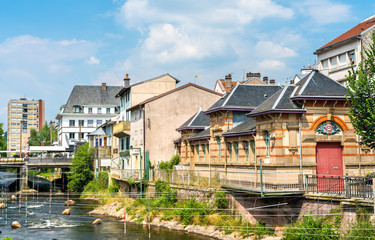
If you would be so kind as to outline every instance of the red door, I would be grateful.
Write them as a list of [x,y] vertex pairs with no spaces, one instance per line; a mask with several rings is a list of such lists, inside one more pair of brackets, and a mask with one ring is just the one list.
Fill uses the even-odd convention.
[[317,174],[320,175],[338,175],[343,176],[342,148],[340,143],[332,143],[328,142],[326,143],[317,143],[316,149],[317,169]]
[[[316,149],[317,174],[320,175],[317,180],[318,191],[341,191],[343,188],[343,179],[339,177],[334,176],[343,176],[342,148],[340,143],[317,143]],[[330,176],[321,176],[323,175],[332,175]]]

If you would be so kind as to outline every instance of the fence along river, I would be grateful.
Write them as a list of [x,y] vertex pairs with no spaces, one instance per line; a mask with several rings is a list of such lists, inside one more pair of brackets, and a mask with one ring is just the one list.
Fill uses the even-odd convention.
[[[116,240],[124,239],[124,223],[115,218],[109,217],[100,217],[104,222],[99,225],[93,225],[92,222],[99,217],[86,214],[99,204],[94,201],[79,199],[79,195],[57,195],[54,191],[51,196],[49,192],[18,194],[14,192],[9,192],[0,187],[0,198],[6,199],[7,209],[0,209],[0,238],[9,237],[16,239],[52,239],[58,240],[61,239],[91,239],[89,240],[104,239]],[[144,240],[149,239],[149,232],[152,239],[159,240],[174,240],[178,239],[185,240],[203,240],[209,238],[193,235],[187,235],[183,232],[179,232],[156,226],[151,226],[150,233],[148,226],[126,223],[126,236],[128,240]],[[71,215],[60,215],[68,207],[63,204],[68,198],[76,201],[76,206],[70,206],[71,211]],[[18,221],[23,227],[15,230],[11,228],[12,221]],[[17,195],[17,200],[11,201],[10,199],[13,194]]]

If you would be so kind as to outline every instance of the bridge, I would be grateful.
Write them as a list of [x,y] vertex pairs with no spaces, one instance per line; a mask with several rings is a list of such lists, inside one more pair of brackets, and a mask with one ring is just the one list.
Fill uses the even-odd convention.
[[9,169],[10,168],[17,168],[17,179],[19,179],[19,189],[23,189],[27,188],[28,180],[28,170],[31,168],[62,168],[62,175],[64,175],[64,169],[69,168],[72,164],[72,158],[61,157],[55,158],[57,157],[32,157],[30,158],[0,158],[0,169],[3,168]]

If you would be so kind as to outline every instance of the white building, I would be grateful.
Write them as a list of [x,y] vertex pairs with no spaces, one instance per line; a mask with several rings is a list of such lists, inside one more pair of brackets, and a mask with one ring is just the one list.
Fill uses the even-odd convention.
[[318,70],[325,75],[337,81],[345,84],[346,80],[346,76],[352,65],[352,63],[355,68],[361,60],[361,51],[368,43],[375,26],[375,15],[363,21],[356,26],[316,50],[315,54],[317,55],[318,61]]
[[58,133],[59,145],[72,150],[76,142],[88,141],[88,134],[96,130],[98,126],[102,125],[105,122],[118,115],[119,113],[120,100],[114,96],[123,88],[120,86],[107,86],[104,82],[101,86],[87,86],[77,85],[74,87],[66,104],[62,106],[60,112],[56,118],[58,121]]

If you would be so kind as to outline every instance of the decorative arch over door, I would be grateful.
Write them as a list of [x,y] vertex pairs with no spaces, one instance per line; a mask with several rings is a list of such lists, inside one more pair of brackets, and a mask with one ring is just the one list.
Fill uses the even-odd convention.
[[334,122],[338,124],[342,130],[342,131],[346,131],[348,128],[348,127],[344,120],[339,117],[335,115],[325,115],[318,117],[313,123],[311,126],[311,130],[316,131],[316,130],[319,126],[322,123],[328,121]]

